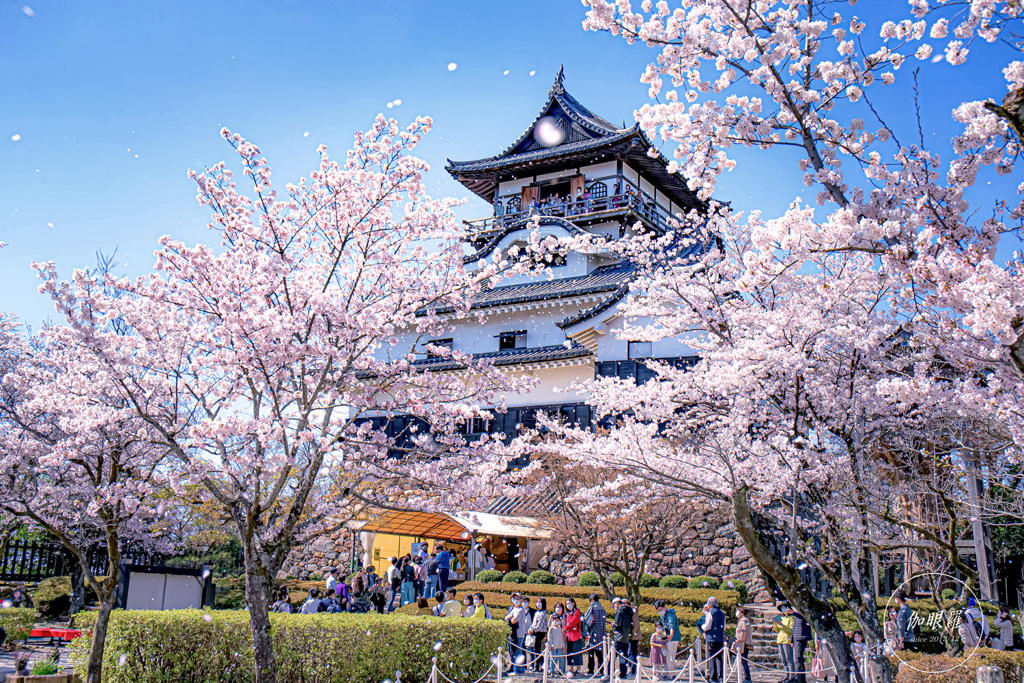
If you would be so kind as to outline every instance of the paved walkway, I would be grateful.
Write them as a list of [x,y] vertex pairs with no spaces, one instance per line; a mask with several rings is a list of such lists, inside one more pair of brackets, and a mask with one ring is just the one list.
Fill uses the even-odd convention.
[[[54,648],[46,643],[46,639],[34,639],[28,644],[19,646],[17,650],[10,651],[0,650],[0,682],[7,674],[16,673],[16,659],[20,655],[28,654],[30,661],[33,662],[48,658],[52,653]],[[61,647],[59,664],[66,667],[70,667],[70,653],[67,647]]]

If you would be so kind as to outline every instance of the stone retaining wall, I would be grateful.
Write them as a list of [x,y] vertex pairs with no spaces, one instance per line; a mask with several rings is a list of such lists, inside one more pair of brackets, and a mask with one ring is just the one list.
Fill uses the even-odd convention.
[[305,580],[314,574],[324,575],[333,567],[337,567],[343,571],[347,571],[352,557],[353,536],[351,531],[343,529],[324,536],[304,545],[293,548],[288,555],[282,569],[278,574],[277,578],[281,579],[291,576]]

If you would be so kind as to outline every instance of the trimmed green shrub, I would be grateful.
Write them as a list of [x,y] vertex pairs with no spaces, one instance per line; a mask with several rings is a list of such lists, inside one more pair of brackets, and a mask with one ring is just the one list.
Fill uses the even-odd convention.
[[510,571],[504,575],[503,581],[505,582],[519,584],[526,583],[528,576],[522,572],[518,571]]
[[36,621],[36,613],[35,609],[25,608],[0,608],[0,626],[6,631],[8,640],[12,642],[26,640],[30,635],[33,627]]
[[670,575],[661,578],[658,584],[659,587],[664,588],[676,589],[689,588],[689,577]]
[[526,583],[531,584],[535,584],[554,585],[556,582],[556,577],[550,572],[543,570],[535,570],[528,575]]
[[943,600],[955,600],[956,596],[956,590],[947,588],[940,591],[940,598]]
[[578,580],[578,586],[583,587],[595,587],[600,585],[598,577],[596,573],[591,571],[587,571],[580,574]]
[[623,574],[619,572],[613,572],[608,578],[609,583],[614,586],[619,587],[625,586],[625,578]]
[[744,604],[747,602],[748,594],[748,587],[743,581],[736,579],[728,579],[718,587],[724,590],[729,590],[736,591],[739,595],[739,600],[740,604]]
[[718,588],[720,584],[720,580],[718,578],[707,576],[698,576],[690,579],[688,585],[689,588],[694,589],[704,588],[713,590]]
[[[40,582],[36,589],[32,594],[32,600],[35,607],[44,618],[51,619],[67,614],[70,608],[71,586],[70,577],[65,576],[47,578]],[[86,582],[84,594],[86,604],[95,603],[96,595],[90,585]],[[97,577],[99,581],[103,581],[104,577]]]
[[[480,583],[494,583],[503,581],[503,576],[501,572],[497,570],[485,570],[480,572],[476,576],[476,581]],[[460,586],[460,590],[465,590],[464,586]]]
[[[279,680],[336,683],[352,681],[378,681],[393,678],[400,669],[403,683],[424,683],[429,678],[433,656],[447,676],[459,681],[477,680],[490,665],[490,655],[505,643],[507,628],[502,621],[463,619],[434,619],[401,615],[353,614],[289,615],[270,614]],[[203,683],[210,681],[249,683],[255,679],[249,618],[245,612],[206,612],[198,610],[138,611],[113,611],[104,656],[104,683]],[[77,670],[83,669],[88,657],[89,638],[83,636],[71,645],[72,661]],[[442,643],[440,651],[432,650],[436,642]],[[330,653],[344,653],[341,657],[326,656]]]
[[659,584],[659,580],[652,575],[647,573],[643,573],[638,581],[638,585],[642,588],[646,588],[657,587]]

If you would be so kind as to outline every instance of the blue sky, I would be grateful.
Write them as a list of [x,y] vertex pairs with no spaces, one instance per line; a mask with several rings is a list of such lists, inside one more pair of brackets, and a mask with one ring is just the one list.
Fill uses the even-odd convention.
[[[432,194],[471,198],[462,217],[478,217],[489,209],[443,173],[445,158],[473,159],[496,154],[519,135],[538,112],[560,64],[565,64],[567,89],[594,111],[613,121],[629,120],[648,95],[638,76],[654,53],[610,36],[582,31],[583,7],[574,0],[498,2],[289,3],[264,1],[89,2],[61,0],[8,0],[0,5],[0,239],[9,245],[0,251],[0,310],[13,310],[34,326],[51,315],[50,301],[38,293],[30,261],[55,261],[63,273],[93,264],[96,249],[117,250],[127,274],[148,272],[158,237],[167,233],[188,241],[216,241],[185,172],[232,156],[218,132],[223,125],[259,144],[270,161],[279,187],[316,167],[316,146],[323,142],[339,158],[348,149],[353,131],[366,128],[381,110],[405,123],[417,115],[433,116],[435,127],[418,152],[433,168],[426,182]],[[998,72],[1006,60],[974,59],[965,68],[923,62],[921,78],[929,139],[946,142],[955,131],[947,113],[959,100],[1002,96],[1006,89]],[[735,152],[740,166],[721,181],[717,195],[744,210],[761,207],[768,216],[777,214],[804,189],[791,155]],[[882,97],[878,104],[898,124],[913,124],[910,102]]]

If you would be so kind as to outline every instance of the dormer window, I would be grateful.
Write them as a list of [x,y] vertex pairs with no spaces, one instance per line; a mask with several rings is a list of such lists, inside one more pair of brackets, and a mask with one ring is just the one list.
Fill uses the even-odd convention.
[[[453,338],[447,338],[445,339],[431,340],[426,344],[435,347],[440,347],[451,351],[453,348]],[[428,357],[441,357],[436,353],[428,351]]]
[[516,331],[504,332],[498,335],[499,341],[499,350],[521,349],[527,347],[527,333],[524,329],[523,331]]

